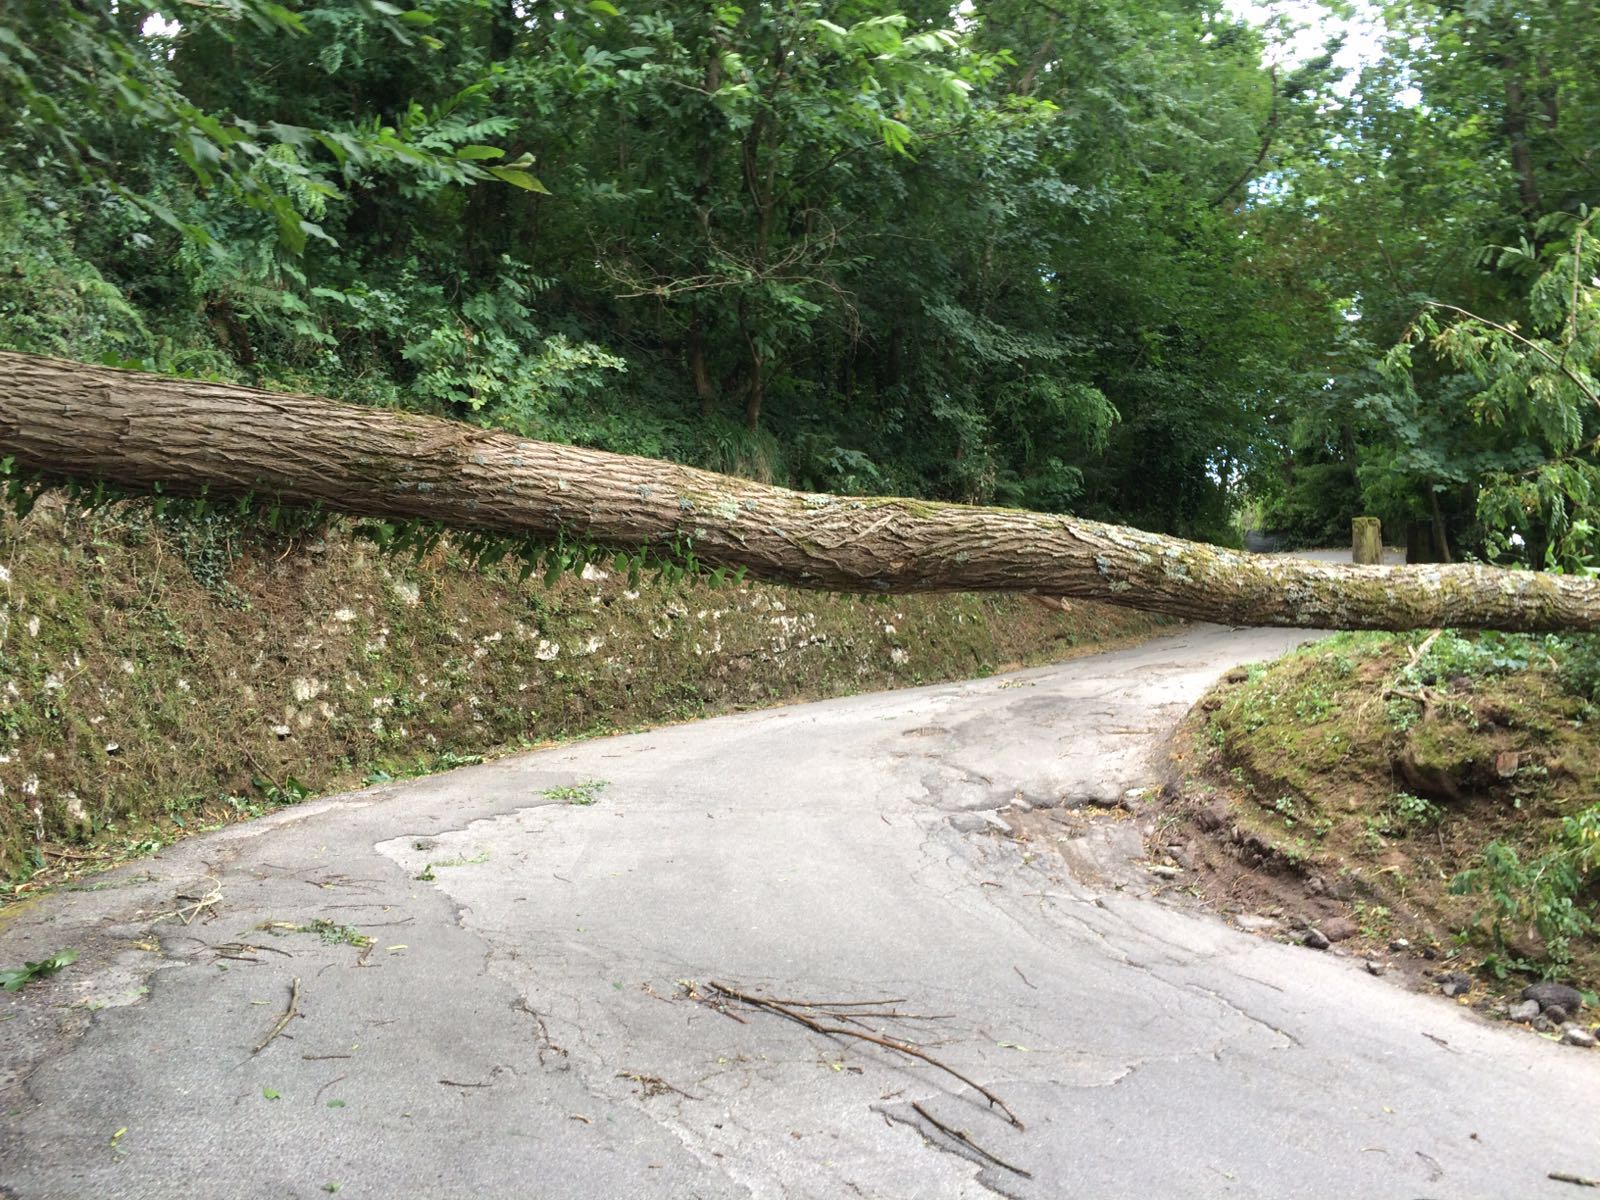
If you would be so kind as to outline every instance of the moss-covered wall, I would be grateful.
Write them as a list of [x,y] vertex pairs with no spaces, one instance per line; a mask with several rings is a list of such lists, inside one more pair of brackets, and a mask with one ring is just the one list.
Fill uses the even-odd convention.
[[1066,657],[1077,647],[1148,634],[1157,622],[1133,612],[1082,603],[1064,615],[1015,597],[854,598],[768,587],[642,581],[637,589],[593,566],[552,586],[469,567],[446,546],[423,561],[384,556],[337,523],[293,544],[251,536],[233,523],[167,525],[139,506],[92,517],[43,508],[25,521],[0,523],[0,876],[15,882],[39,869],[145,849],[188,830],[371,778],[435,769],[495,750],[757,705],[983,674],[1005,666]]

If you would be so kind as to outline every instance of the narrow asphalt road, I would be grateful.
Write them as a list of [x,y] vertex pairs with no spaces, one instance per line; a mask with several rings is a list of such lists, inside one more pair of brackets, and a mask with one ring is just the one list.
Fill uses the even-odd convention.
[[[34,905],[0,931],[0,964],[80,947],[75,966],[0,1003],[0,1190],[15,1198],[206,1197],[878,1197],[1564,1197],[1552,1170],[1600,1177],[1600,1140],[1592,1136],[1600,1057],[1490,1025],[1442,999],[1408,994],[1341,958],[1252,937],[1149,896],[1131,822],[1106,819],[1096,846],[1066,848],[1103,868],[1089,883],[1053,853],[994,834],[995,813],[1011,804],[1068,805],[1153,781],[1155,746],[1202,689],[1232,663],[1277,654],[1299,635],[1196,626],[1142,647],[1000,678],[767,711],[575,745],[325,800],[203,837]],[[773,1013],[707,1004],[713,981],[763,996],[854,1004],[857,1030],[914,1039],[957,1075],[874,1044],[826,1037]]]

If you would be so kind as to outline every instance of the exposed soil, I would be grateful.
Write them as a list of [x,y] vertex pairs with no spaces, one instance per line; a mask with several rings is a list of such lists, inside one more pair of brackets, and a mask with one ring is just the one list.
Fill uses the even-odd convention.
[[1173,742],[1174,782],[1144,805],[1147,854],[1170,895],[1184,895],[1219,910],[1248,930],[1366,959],[1370,969],[1436,991],[1452,972],[1468,974],[1473,986],[1459,1001],[1504,1013],[1504,999],[1543,974],[1590,988],[1600,979],[1600,941],[1589,927],[1600,899],[1580,868],[1571,907],[1578,916],[1564,941],[1534,915],[1543,895],[1534,884],[1575,863],[1573,824],[1600,799],[1600,712],[1563,688],[1549,649],[1537,639],[1465,639],[1447,635],[1426,645],[1421,637],[1341,636],[1303,649],[1276,663],[1233,671],[1197,705]]

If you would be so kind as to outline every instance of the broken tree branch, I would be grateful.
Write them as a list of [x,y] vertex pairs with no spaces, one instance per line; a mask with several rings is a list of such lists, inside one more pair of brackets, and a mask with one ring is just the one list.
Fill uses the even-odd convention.
[[991,1163],[1029,1179],[1034,1178],[1031,1172],[1008,1162],[979,1145],[966,1133],[945,1124],[928,1112],[920,1103],[913,1101],[911,1107],[926,1121],[936,1129],[964,1145]]
[[282,1034],[293,1019],[298,1015],[298,1003],[300,995],[300,977],[294,977],[291,984],[289,1003],[286,1009],[266,1036],[252,1051],[252,1055],[259,1054],[276,1038]]
[[902,1040],[834,1025],[826,1025],[794,1007],[743,992],[730,986],[712,981],[707,985],[721,995],[740,1001],[752,1007],[775,1013],[823,1035],[851,1038],[880,1046],[923,1061],[953,1077],[985,1097],[991,1107],[999,1110],[1013,1126],[1020,1130],[1026,1128],[1018,1117],[994,1092],[918,1047]]

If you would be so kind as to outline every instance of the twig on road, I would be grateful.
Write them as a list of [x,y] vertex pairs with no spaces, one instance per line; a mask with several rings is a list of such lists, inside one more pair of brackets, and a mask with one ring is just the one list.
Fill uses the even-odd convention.
[[[1012,1125],[1020,1130],[1026,1127],[1000,1097],[990,1090],[917,1046],[902,1040],[847,1028],[841,1025],[827,1025],[799,1009],[796,1005],[819,1008],[863,1007],[903,1001],[835,1002],[825,1005],[808,1002],[783,1002],[752,995],[712,980],[707,985],[718,993],[751,1006],[780,1015],[823,1035],[852,1038],[874,1044],[923,1061],[953,1077],[985,1097],[993,1108],[998,1109]],[[842,1014],[830,1014],[839,1019]]]
[[701,1099],[686,1092],[658,1076],[644,1074],[636,1072],[620,1072],[614,1077],[631,1081],[639,1085],[645,1098],[649,1098],[667,1092],[672,1092],[691,1100]]
[[315,1094],[313,1103],[319,1101],[323,1093],[329,1088],[347,1079],[349,1075],[341,1075],[329,1081],[320,1087]]
[[292,1020],[299,1015],[298,1006],[300,994],[300,977],[294,977],[292,981],[288,1006],[268,1034],[252,1051],[252,1055],[259,1054],[276,1038],[282,1034]]
[[1554,1181],[1563,1182],[1582,1187],[1593,1188],[1600,1188],[1600,1179],[1594,1179],[1564,1172],[1550,1172],[1547,1177]]
[[922,1118],[939,1131],[956,1140],[987,1160],[1024,1178],[1034,1178],[1031,1172],[1006,1161],[979,1145],[965,1132],[948,1126],[930,1114],[920,1103],[913,1101],[911,1106]]

